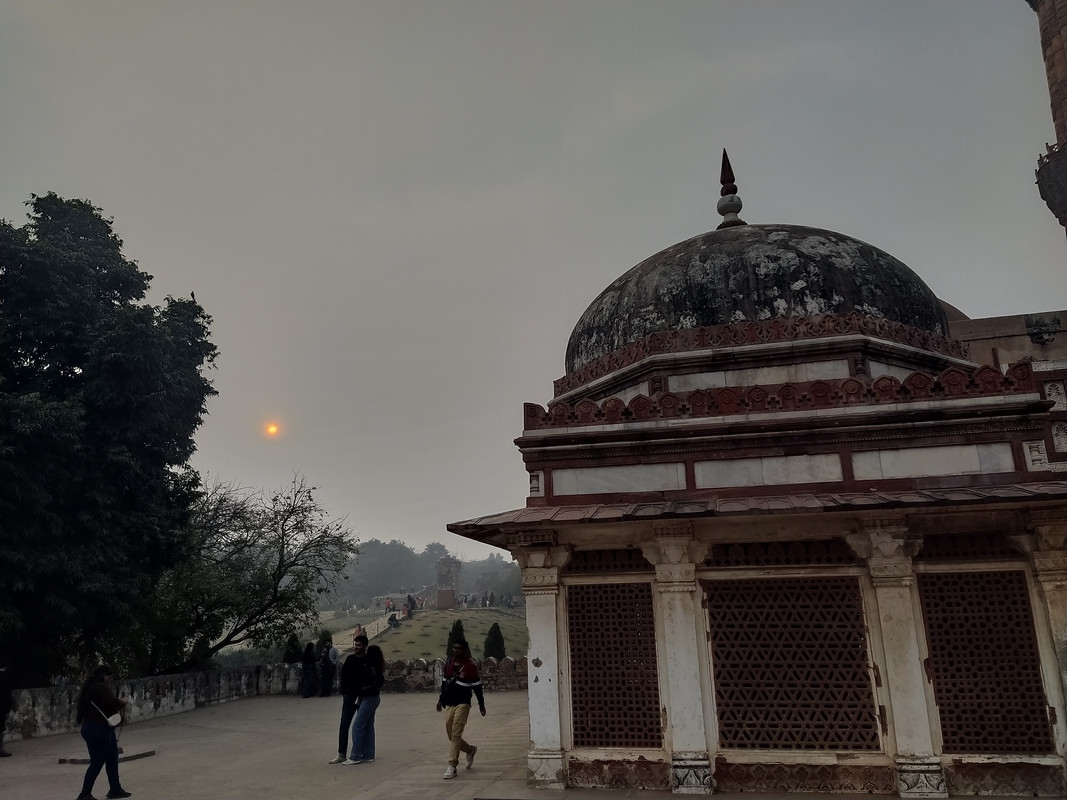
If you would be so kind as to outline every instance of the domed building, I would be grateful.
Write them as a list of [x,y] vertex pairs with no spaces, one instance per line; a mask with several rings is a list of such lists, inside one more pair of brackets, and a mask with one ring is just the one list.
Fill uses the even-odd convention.
[[685,793],[819,791],[926,797],[984,794],[1064,795],[1067,746],[1067,558],[1064,551],[1067,513],[1067,349],[1057,315],[972,321],[942,302],[909,267],[872,245],[831,231],[788,225],[744,223],[729,161],[723,156],[722,226],[649,257],[608,286],[577,321],[567,347],[565,370],[547,407],[527,403],[518,445],[531,481],[526,508],[448,525],[453,532],[508,549],[521,565],[529,631],[530,784],[545,787],[637,787]]

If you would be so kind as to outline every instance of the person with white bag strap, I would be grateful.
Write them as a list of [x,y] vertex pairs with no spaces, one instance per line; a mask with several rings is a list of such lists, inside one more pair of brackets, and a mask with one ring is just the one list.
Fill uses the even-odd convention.
[[115,730],[122,720],[122,711],[127,703],[116,696],[112,688],[113,670],[105,664],[95,669],[82,687],[77,706],[76,721],[81,724],[81,735],[87,745],[90,761],[78,800],[93,800],[92,789],[100,770],[104,768],[110,785],[106,798],[126,798],[132,796],[120,784],[118,772],[118,744]]

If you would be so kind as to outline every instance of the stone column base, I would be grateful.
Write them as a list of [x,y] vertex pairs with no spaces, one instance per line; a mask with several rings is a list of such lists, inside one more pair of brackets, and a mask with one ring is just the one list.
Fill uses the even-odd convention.
[[689,752],[672,753],[671,774],[671,785],[673,793],[682,794],[711,794],[714,790],[714,784],[713,775],[708,754],[704,752],[693,753]]
[[547,750],[535,749],[528,752],[528,761],[527,782],[529,786],[534,788],[562,790],[566,788],[563,754],[562,750]]
[[896,761],[898,776],[898,789],[901,798],[948,798],[947,787],[944,770],[940,760],[934,756],[897,756]]

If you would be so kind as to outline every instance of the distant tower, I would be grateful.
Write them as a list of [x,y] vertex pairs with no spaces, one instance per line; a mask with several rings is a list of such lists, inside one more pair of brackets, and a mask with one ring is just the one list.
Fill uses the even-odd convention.
[[1056,134],[1056,143],[1047,147],[1047,153],[1039,158],[1039,164],[1036,172],[1037,182],[1041,196],[1062,226],[1067,227],[1067,0],[1026,0],[1038,16],[1041,44],[1049,89],[1052,115]]

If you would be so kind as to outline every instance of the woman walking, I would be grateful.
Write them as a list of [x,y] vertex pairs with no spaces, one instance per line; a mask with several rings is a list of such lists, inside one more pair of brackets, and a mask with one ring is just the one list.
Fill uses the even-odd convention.
[[118,747],[115,729],[108,723],[108,717],[121,713],[127,703],[115,696],[112,686],[113,673],[110,667],[102,665],[95,669],[83,686],[79,697],[76,714],[76,722],[81,723],[81,735],[87,745],[90,761],[78,800],[94,800],[91,793],[96,779],[101,769],[105,769],[109,784],[108,798],[127,798],[132,794],[124,790],[120,783],[118,771]]

